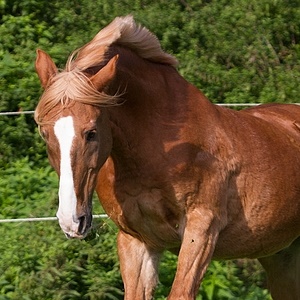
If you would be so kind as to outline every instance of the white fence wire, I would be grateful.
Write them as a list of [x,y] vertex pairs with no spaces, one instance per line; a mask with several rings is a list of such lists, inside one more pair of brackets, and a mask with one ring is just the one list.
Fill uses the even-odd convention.
[[[0,223],[11,223],[28,222],[32,222],[49,221],[54,221],[58,220],[57,217],[39,217],[35,218],[26,218],[8,219],[0,219]],[[93,215],[93,219],[99,219],[108,218],[108,215],[106,214],[101,214],[99,215]]]
[[33,111],[19,111],[17,112],[0,112],[0,116],[9,115],[17,115],[28,114],[32,114],[35,112]]
[[[260,105],[262,103],[231,103],[229,104],[223,103],[221,104],[217,104],[217,105],[229,107],[247,107]],[[34,112],[34,110],[29,110],[31,111],[27,111],[9,112],[0,112],[0,116],[9,116],[27,114],[33,114]]]

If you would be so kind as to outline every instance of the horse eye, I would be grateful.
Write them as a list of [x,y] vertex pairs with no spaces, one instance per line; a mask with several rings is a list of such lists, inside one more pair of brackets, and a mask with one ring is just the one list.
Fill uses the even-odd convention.
[[87,141],[91,141],[95,140],[96,136],[96,130],[94,129],[92,130],[90,130],[85,133],[86,142]]

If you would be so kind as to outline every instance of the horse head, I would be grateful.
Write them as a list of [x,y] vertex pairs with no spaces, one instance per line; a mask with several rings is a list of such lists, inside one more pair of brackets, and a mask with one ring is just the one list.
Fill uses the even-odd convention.
[[[92,197],[99,170],[110,154],[112,144],[112,140],[107,109],[104,104],[99,103],[99,98],[106,98],[101,92],[114,76],[117,57],[112,58],[107,64],[94,75],[90,75],[74,70],[59,72],[49,55],[38,49],[36,63],[36,69],[43,88],[45,89],[35,113],[35,120],[39,125],[41,134],[46,142],[50,163],[59,175],[59,207],[57,213],[60,226],[68,238],[84,238],[91,226],[92,216]],[[93,96],[97,99],[97,103],[93,101]]]

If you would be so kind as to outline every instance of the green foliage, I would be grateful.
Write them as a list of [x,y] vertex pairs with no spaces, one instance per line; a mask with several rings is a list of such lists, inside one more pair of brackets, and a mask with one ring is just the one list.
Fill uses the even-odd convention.
[[216,299],[221,300],[225,300],[230,299],[234,300],[243,299],[248,300],[271,299],[266,289],[262,289],[265,280],[264,276],[261,272],[261,268],[256,261],[239,260],[238,262],[230,261],[213,261],[210,266],[206,274],[205,279],[201,287],[200,294],[197,298],[197,300],[212,300]]
[[211,1],[200,8],[196,1],[191,1],[189,7],[190,20],[184,23],[183,31],[189,39],[178,38],[184,41],[184,46],[179,48],[179,54],[177,55],[182,63],[181,72],[185,77],[200,87],[213,101],[229,103],[234,102],[297,102],[298,98],[296,94],[299,89],[299,42],[299,5],[297,6],[291,1],[271,1],[267,0],[259,1],[236,0],[232,1]]
[[57,180],[57,175],[51,170],[50,166],[39,168],[35,167],[33,162],[29,161],[27,157],[13,162],[5,169],[0,169],[0,218],[10,218],[33,217],[54,215],[57,204],[56,190],[58,185]]
[[[0,224],[0,233],[1,237],[0,248],[0,299],[44,299],[75,299],[122,299],[123,287],[119,273],[115,242],[116,238],[116,228],[109,219],[103,222],[95,219],[93,227],[93,233],[86,241],[66,240],[57,223],[24,223]],[[9,167],[0,170],[0,218],[15,218],[53,216],[57,209],[57,176],[49,166],[41,167],[37,166],[26,157],[12,163]],[[93,210],[96,214],[101,211],[99,205]]]
[[[0,111],[34,110],[41,92],[39,81],[34,71],[35,49],[40,47],[51,55],[59,67],[63,67],[69,53],[88,41],[116,16],[130,14],[156,34],[165,50],[175,55],[180,62],[179,70],[182,75],[201,89],[213,102],[298,102],[300,74],[300,0],[234,0],[230,1],[220,0],[203,1],[195,0],[176,1],[158,0],[104,0],[98,1],[76,0],[59,1],[31,0],[0,0]],[[96,223],[94,239],[83,241],[65,240],[57,223],[0,224],[0,300],[15,299],[122,299],[122,284],[118,268],[115,243],[116,228],[108,221]],[[57,208],[57,178],[48,165],[44,145],[38,134],[32,115],[0,116],[0,218],[9,218],[54,215]],[[213,262],[209,268],[197,299],[270,299],[264,287],[265,279],[260,268],[256,263],[245,261]],[[176,267],[176,258],[168,252],[163,258],[160,270],[160,282],[156,294],[156,299],[164,299],[170,289]]]
[[21,300],[35,299],[54,300],[70,299],[75,300],[87,299],[91,300],[122,299],[123,288],[119,272],[114,241],[116,228],[106,220],[105,223],[96,223],[98,234],[97,238],[89,241],[66,240],[60,231],[56,223],[47,224],[46,222],[20,225],[0,225],[0,233],[3,238],[0,244],[1,259],[0,270],[0,299]]

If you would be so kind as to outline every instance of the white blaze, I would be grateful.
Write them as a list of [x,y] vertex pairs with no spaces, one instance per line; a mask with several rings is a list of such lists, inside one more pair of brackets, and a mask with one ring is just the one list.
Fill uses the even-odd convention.
[[76,205],[77,201],[74,186],[73,175],[71,163],[71,150],[73,141],[75,134],[73,123],[73,118],[70,116],[66,117],[63,117],[57,120],[54,126],[54,132],[58,140],[60,148],[60,155],[61,159],[60,164],[60,170],[59,193],[59,207],[57,212],[57,216],[59,220],[60,225],[65,232],[76,232],[78,224],[74,223],[73,216],[76,216]]

